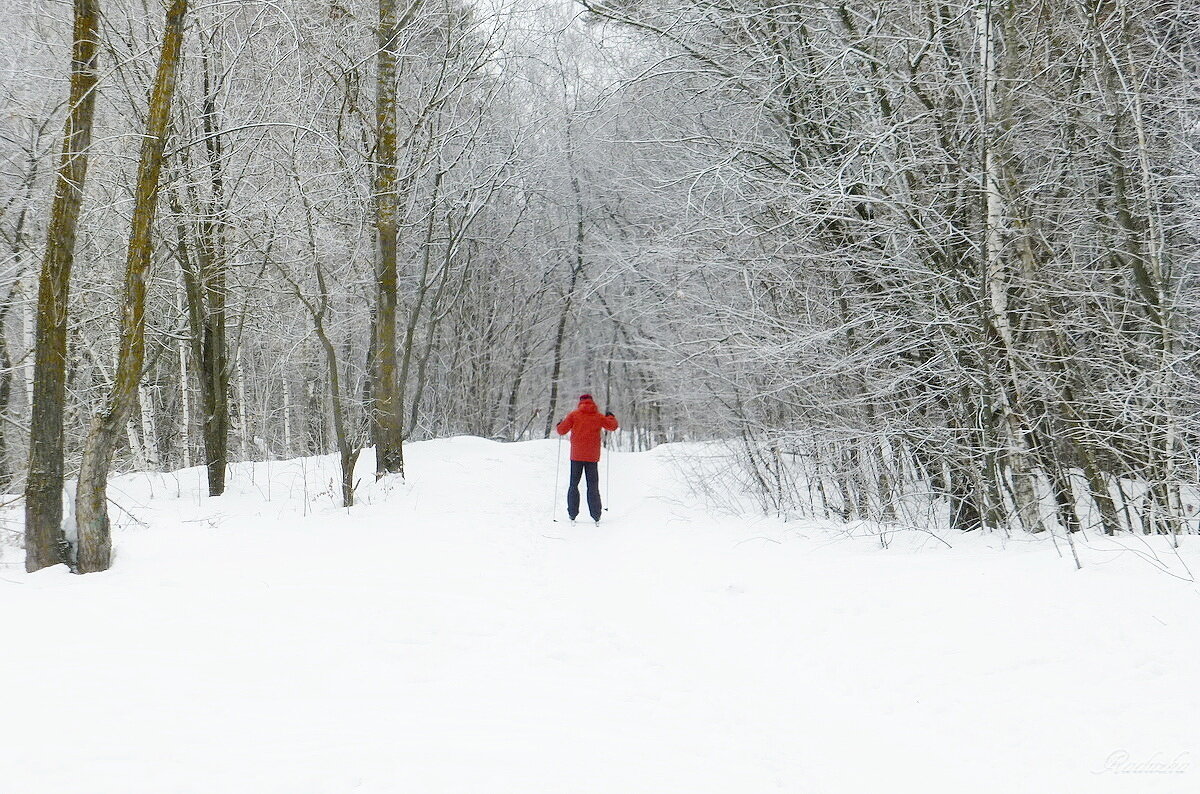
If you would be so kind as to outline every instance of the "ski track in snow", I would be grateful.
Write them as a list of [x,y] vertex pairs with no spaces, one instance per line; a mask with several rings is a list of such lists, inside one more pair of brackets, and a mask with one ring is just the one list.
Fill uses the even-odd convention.
[[471,437],[408,445],[409,482],[370,482],[370,451],[360,461],[360,504],[348,512],[333,505],[333,458],[235,465],[226,497],[202,497],[202,470],[114,478],[111,495],[136,521],[116,510],[114,570],[79,578],[57,568],[27,576],[11,543],[0,572],[5,647],[0,672],[5,691],[0,732],[0,792],[118,794],[337,794],[341,792],[603,792],[1200,792],[1200,683],[1200,587],[1157,570],[1145,553],[1180,575],[1200,567],[1190,536],[1177,557],[1162,540],[1087,538],[1081,572],[1045,538],[1006,542],[996,535],[947,536],[952,549],[920,532],[898,533],[890,549],[826,523],[712,515],[691,495],[671,459],[704,452],[701,446],[672,445],[647,453],[612,453],[611,506],[600,527],[551,521],[556,442],[501,444]]

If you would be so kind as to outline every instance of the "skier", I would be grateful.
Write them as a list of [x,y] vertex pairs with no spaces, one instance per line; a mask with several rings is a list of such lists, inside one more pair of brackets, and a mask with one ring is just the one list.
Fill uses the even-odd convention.
[[610,412],[601,415],[591,395],[586,393],[580,396],[578,407],[567,415],[556,427],[559,436],[570,433],[570,480],[567,492],[567,507],[570,520],[575,521],[580,509],[579,481],[582,475],[586,474],[588,510],[593,520],[598,524],[601,516],[602,508],[599,486],[598,462],[601,455],[601,429],[615,431],[618,427],[617,418]]

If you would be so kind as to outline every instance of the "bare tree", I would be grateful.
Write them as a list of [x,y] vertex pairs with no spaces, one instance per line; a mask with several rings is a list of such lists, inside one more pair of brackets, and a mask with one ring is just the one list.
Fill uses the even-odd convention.
[[62,500],[63,488],[63,420],[67,358],[67,317],[70,282],[78,223],[87,173],[96,99],[99,10],[97,0],[75,0],[70,102],[46,248],[39,283],[29,463],[25,505],[26,525],[26,570],[32,572],[63,560]]
[[376,108],[375,188],[374,193],[378,254],[376,275],[377,297],[375,316],[376,335],[373,350],[375,372],[371,392],[374,402],[376,437],[376,477],[391,473],[404,474],[403,443],[404,418],[397,367],[396,315],[397,307],[397,248],[399,196],[397,192],[397,83],[396,64],[401,32],[423,4],[418,0],[410,3],[401,17],[396,0],[379,0]]
[[107,480],[118,433],[135,404],[145,356],[146,281],[152,258],[153,229],[160,187],[160,181],[187,8],[187,0],[173,0],[167,11],[159,64],[150,96],[147,126],[139,161],[133,220],[128,249],[118,361],[108,408],[94,418],[84,449],[76,499],[76,517],[78,532],[76,567],[80,574],[107,570],[111,563],[111,537],[107,508]]

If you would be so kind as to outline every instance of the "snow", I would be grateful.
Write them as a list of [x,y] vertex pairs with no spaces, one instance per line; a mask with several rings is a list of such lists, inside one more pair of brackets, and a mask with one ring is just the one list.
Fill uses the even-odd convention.
[[[600,527],[551,521],[556,442],[503,443],[457,437],[408,446],[409,481],[370,482],[370,453],[360,461],[360,505],[338,509],[333,458],[236,465],[225,497],[203,497],[201,469],[114,479],[117,558],[111,572],[78,577],[58,568],[27,576],[10,541],[0,573],[4,652],[0,657],[0,792],[328,794],[343,792],[960,792],[1199,791],[1200,590],[1188,571],[1200,570],[1192,536],[1176,554],[1165,539],[1081,537],[1082,571],[1047,539],[944,534],[951,548],[924,531],[895,531],[886,550],[870,528],[709,513],[674,463],[705,454],[705,447],[670,445],[645,453],[612,453],[610,508]],[[19,518],[19,507],[8,507],[5,526]]]

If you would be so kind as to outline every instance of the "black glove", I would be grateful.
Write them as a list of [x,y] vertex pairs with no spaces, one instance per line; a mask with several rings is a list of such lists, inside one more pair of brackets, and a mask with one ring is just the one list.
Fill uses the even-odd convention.
[[615,418],[614,414],[610,411],[608,412],[606,412],[605,416],[608,417],[613,417]]

